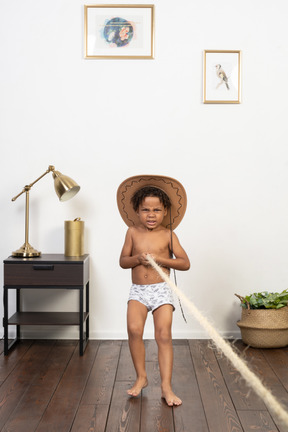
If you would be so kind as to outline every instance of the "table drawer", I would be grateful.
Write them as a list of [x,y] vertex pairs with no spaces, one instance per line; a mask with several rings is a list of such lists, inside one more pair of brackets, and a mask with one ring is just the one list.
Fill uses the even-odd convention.
[[27,263],[23,264],[12,263],[4,266],[4,285],[32,286],[76,286],[83,285],[83,264],[71,264],[35,263]]

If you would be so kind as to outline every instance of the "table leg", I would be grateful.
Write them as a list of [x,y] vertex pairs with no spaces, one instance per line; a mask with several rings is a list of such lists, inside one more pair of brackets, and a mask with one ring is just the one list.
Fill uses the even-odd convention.
[[87,314],[86,325],[86,341],[88,341],[89,337],[89,282],[87,282],[86,287],[86,310]]
[[83,298],[83,287],[81,287],[79,291],[80,296],[79,315],[79,331],[80,335],[79,348],[79,353],[81,357],[83,355],[84,335],[84,316],[83,309],[84,305]]
[[[20,289],[16,289],[16,308],[17,312],[20,312],[20,296],[21,291]],[[16,328],[16,339],[19,340],[20,338],[20,325],[17,325]]]
[[8,355],[8,289],[4,287],[3,297],[4,315],[3,321],[4,333],[4,355]]

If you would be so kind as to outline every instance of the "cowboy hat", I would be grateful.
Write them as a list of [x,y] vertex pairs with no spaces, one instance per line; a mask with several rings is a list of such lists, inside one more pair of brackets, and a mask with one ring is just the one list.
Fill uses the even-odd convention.
[[171,202],[171,211],[169,210],[163,220],[162,225],[173,230],[178,226],[185,214],[187,203],[187,198],[185,190],[179,181],[169,177],[156,175],[136,175],[128,178],[121,183],[117,191],[117,203],[120,214],[125,223],[129,226],[133,226],[139,224],[139,219],[131,204],[131,199],[135,192],[147,186],[152,186],[162,190],[167,194]]

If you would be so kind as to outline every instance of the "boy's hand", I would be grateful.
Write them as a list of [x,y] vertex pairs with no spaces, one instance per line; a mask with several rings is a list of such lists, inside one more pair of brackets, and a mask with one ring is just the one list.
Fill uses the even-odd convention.
[[[148,254],[146,253],[141,253],[140,255],[139,253],[138,259],[140,264],[149,267],[147,266],[151,266],[150,262],[148,261],[147,256]],[[151,257],[152,255],[149,254]]]

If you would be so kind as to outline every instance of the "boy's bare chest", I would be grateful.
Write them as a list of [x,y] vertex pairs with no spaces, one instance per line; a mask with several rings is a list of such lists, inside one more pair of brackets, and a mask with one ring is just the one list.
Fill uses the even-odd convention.
[[134,252],[139,253],[144,252],[151,253],[155,252],[159,253],[169,251],[169,239],[168,235],[164,232],[152,232],[154,231],[146,233],[138,233],[134,236],[133,241],[133,246]]

